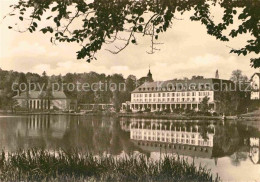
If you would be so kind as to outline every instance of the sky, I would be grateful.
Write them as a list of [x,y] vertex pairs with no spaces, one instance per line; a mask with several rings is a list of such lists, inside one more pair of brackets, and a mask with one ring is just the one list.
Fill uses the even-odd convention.
[[[47,75],[73,73],[80,73],[93,71],[99,73],[111,74],[116,73],[121,73],[126,77],[130,74],[136,75],[139,78],[148,74],[149,64],[154,80],[167,80],[177,78],[190,77],[194,75],[201,75],[208,78],[213,78],[217,69],[221,79],[229,79],[232,71],[238,69],[242,70],[243,73],[249,77],[253,75],[254,72],[259,71],[250,67],[250,56],[239,56],[229,53],[230,49],[228,47],[240,48],[250,36],[248,35],[243,35],[229,42],[222,42],[207,34],[206,28],[198,22],[191,22],[188,17],[188,13],[179,17],[183,20],[174,20],[171,28],[165,33],[159,35],[159,42],[164,44],[156,46],[161,50],[149,55],[150,38],[139,36],[138,45],[131,45],[121,52],[115,55],[103,49],[96,54],[97,59],[88,64],[85,60],[76,60],[76,52],[81,48],[76,44],[60,43],[53,45],[50,41],[50,36],[37,32],[32,34],[28,32],[21,33],[8,29],[8,25],[12,25],[18,21],[11,18],[3,18],[10,10],[9,6],[18,0],[0,0],[0,68],[4,70],[11,70],[25,72],[33,72],[41,74],[46,71]],[[215,16],[217,21],[221,12],[220,8],[216,8],[211,10]],[[21,30],[24,27],[19,25]],[[238,23],[235,21],[234,26]]]

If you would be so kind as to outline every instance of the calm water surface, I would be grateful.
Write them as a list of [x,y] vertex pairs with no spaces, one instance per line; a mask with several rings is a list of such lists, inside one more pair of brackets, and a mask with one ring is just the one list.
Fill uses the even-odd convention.
[[91,152],[95,154],[108,153],[115,155],[141,153],[158,160],[164,154],[178,154],[186,157],[190,162],[194,161],[196,165],[203,165],[210,169],[213,173],[217,174],[225,181],[260,181],[260,121],[231,122],[213,121],[185,121],[171,120],[149,119],[125,118],[101,117],[79,116],[55,115],[56,116],[42,115],[31,115],[33,116],[11,117],[0,117],[0,148],[9,151],[14,151],[18,149],[27,149],[33,147],[38,147],[52,150],[53,149],[61,148],[65,150],[69,150],[73,148],[80,148],[81,150]]

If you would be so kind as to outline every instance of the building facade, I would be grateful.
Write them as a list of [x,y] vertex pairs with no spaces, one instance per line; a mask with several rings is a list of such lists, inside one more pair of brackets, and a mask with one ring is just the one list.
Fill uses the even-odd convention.
[[251,78],[250,83],[251,81],[251,100],[259,100],[260,98],[260,73],[255,73]]
[[76,100],[67,97],[64,92],[60,91],[51,92],[50,96],[44,91],[31,91],[29,92],[24,92],[19,95],[14,96],[13,99],[17,100],[19,107],[26,109],[33,110],[48,110],[52,109],[61,110],[71,110],[69,109],[75,110],[76,108]]
[[232,81],[219,79],[196,79],[194,80],[173,80],[161,82],[146,82],[142,85],[134,90],[131,94],[130,108],[133,112],[142,111],[149,109],[153,112],[156,111],[162,111],[167,109],[171,111],[171,112],[175,109],[181,109],[199,110],[202,101],[204,97],[208,97],[208,104],[211,111],[215,111],[216,110],[219,97],[220,93],[224,91],[230,91],[234,90],[234,84]]

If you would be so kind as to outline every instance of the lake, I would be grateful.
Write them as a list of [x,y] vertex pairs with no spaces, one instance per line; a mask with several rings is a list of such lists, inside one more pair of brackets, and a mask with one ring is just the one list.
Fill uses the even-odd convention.
[[246,121],[242,122],[232,121],[215,121],[183,120],[146,119],[138,118],[124,118],[93,116],[46,115],[33,115],[29,116],[0,116],[0,148],[7,151],[15,151],[19,149],[26,149],[36,147],[52,150],[61,148],[67,150],[78,148],[83,151],[99,154],[108,153],[116,156],[120,155],[140,153],[144,154],[156,160],[164,156],[163,154],[184,156],[188,161],[193,162],[198,166],[200,165],[205,166],[213,172],[213,174],[217,174],[225,181],[260,181],[260,121]]

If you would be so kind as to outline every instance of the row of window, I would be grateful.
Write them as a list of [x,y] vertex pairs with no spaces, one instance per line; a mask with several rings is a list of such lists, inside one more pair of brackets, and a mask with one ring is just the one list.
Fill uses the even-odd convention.
[[160,99],[159,97],[159,99],[155,98],[151,99],[132,99],[132,102],[192,102],[199,101],[199,102],[203,100],[203,98],[178,98],[174,99],[176,98],[166,98],[168,99],[164,98]]
[[[144,136],[142,139],[142,137],[137,135],[134,135],[133,134],[132,139],[141,140],[153,141],[168,142],[177,143],[188,144],[195,145],[196,143],[194,139],[187,139],[173,138],[157,137]],[[196,145],[203,146],[211,146],[211,141],[198,140],[198,144]]]
[[[185,133],[179,134],[175,132],[166,132],[156,131],[158,132],[154,131],[153,132],[149,131],[144,131],[143,134],[146,135],[156,135],[157,133],[157,136],[161,136],[159,135],[165,136],[166,134],[167,138],[169,136],[174,137],[176,137],[179,138],[177,137],[186,138],[184,137],[189,138],[195,138],[195,134],[183,134]],[[140,135],[141,137],[142,133],[141,131],[132,131],[132,134],[135,135]],[[199,136],[200,139],[203,139],[201,138],[203,137]]]
[[196,90],[200,89],[200,90],[204,89],[209,90],[213,88],[214,87],[210,85],[212,84],[207,83],[205,84],[201,84],[197,85],[193,84],[189,84],[191,85],[189,86],[181,84],[177,85],[170,84],[166,87],[148,87],[138,88],[139,91],[164,91],[181,90]]
[[180,92],[164,93],[138,93],[132,94],[133,98],[144,97],[179,97],[183,96],[181,97],[190,96],[207,96],[212,95],[212,92],[208,92],[208,91],[206,92]]

